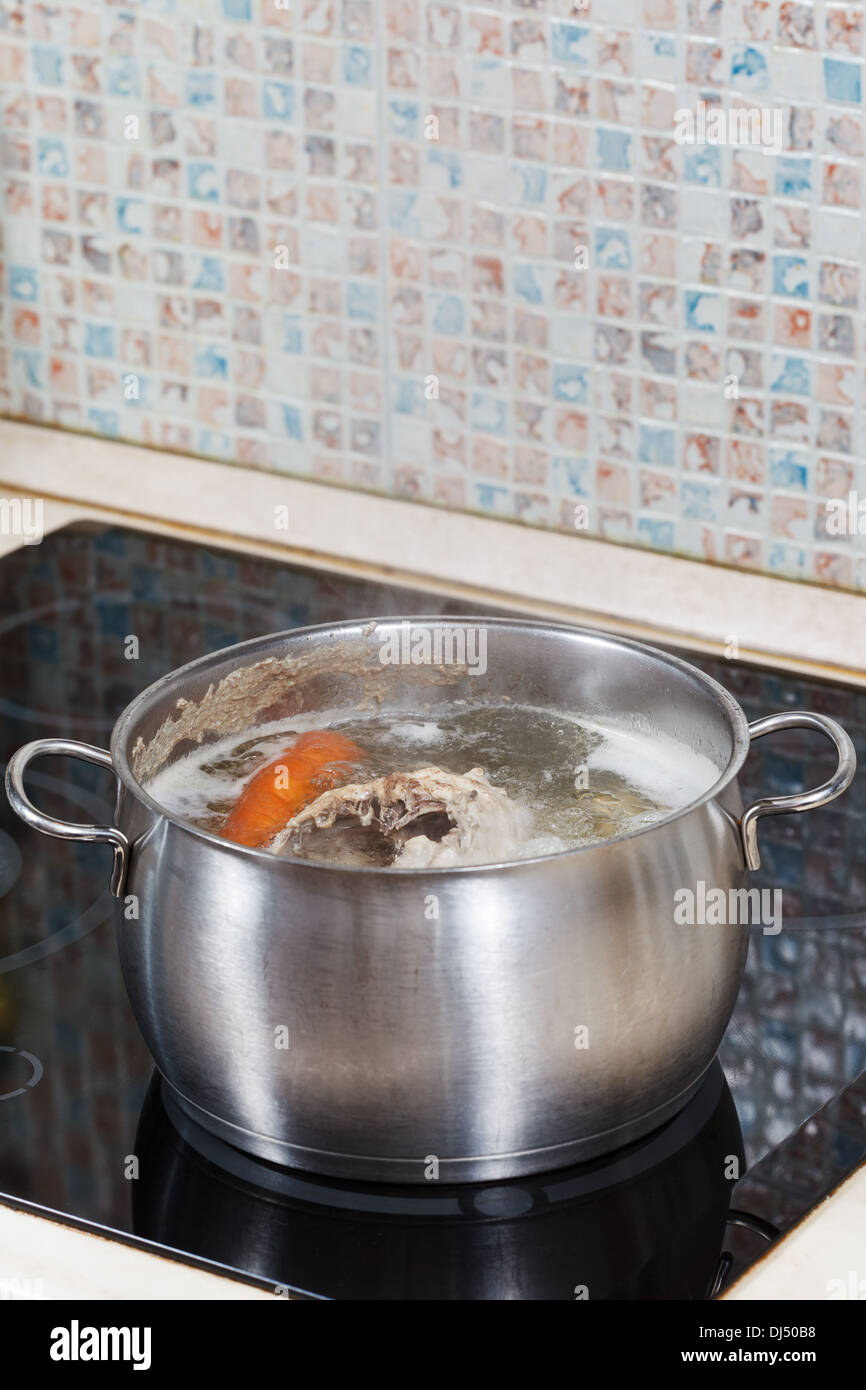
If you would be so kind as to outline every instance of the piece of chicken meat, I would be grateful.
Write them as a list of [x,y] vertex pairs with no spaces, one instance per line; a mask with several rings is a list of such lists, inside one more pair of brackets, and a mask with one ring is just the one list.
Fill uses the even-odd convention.
[[343,820],[373,828],[390,843],[391,861],[399,868],[449,867],[506,861],[514,856],[527,830],[527,813],[502,790],[490,784],[482,768],[475,768],[464,774],[452,774],[432,766],[405,773],[396,772],[362,783],[353,783],[325,792],[290,819],[268,846],[273,852],[295,854],[303,853],[305,835],[316,829],[328,829]]

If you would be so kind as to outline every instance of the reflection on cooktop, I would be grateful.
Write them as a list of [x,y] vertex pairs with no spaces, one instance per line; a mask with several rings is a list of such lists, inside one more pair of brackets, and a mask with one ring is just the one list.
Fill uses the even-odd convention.
[[737,1112],[717,1061],[698,1094],[674,1120],[643,1140],[603,1159],[529,1178],[491,1184],[402,1186],[345,1183],[286,1170],[241,1153],[200,1129],[176,1107],[156,1076],[145,1101],[135,1145],[142,1175],[132,1188],[135,1234],[257,1275],[273,1285],[340,1299],[697,1299],[706,1298],[718,1276],[732,1185],[730,1160],[743,1158]]
[[[774,817],[761,826],[763,866],[756,885],[784,888],[785,924],[778,937],[754,933],[745,982],[719,1057],[729,1086],[691,1138],[682,1129],[706,1087],[677,1121],[609,1163],[647,1164],[590,1193],[601,1165],[454,1195],[424,1192],[425,1209],[383,1209],[385,1188],[355,1208],[356,1191],[263,1166],[207,1148],[191,1128],[176,1129],[150,1082],[152,1066],[126,1001],[114,944],[105,847],[48,840],[27,830],[0,797],[0,1194],[108,1227],[128,1239],[141,1235],[322,1296],[348,1297],[362,1288],[386,1296],[403,1281],[402,1296],[493,1297],[574,1297],[577,1285],[590,1284],[590,1297],[704,1297],[718,1278],[743,1267],[860,1161],[866,1146],[866,991],[865,838],[866,777],[858,776],[845,797],[807,817]],[[278,629],[376,614],[470,612],[457,600],[117,529],[76,526],[0,559],[0,761],[31,737],[68,736],[106,747],[116,715],[143,687],[176,666],[223,646]],[[866,693],[852,688],[686,653],[736,695],[750,719],[776,709],[810,707],[839,718],[866,759]],[[802,789],[827,775],[831,757],[820,739],[790,733],[755,745],[742,778],[744,797]],[[111,816],[114,788],[105,772],[79,761],[57,760],[32,776],[42,806],[55,815],[104,821]],[[721,1152],[738,1158],[742,1175],[732,1198],[739,1215],[724,1228],[731,1176],[717,1169]],[[427,1264],[418,1255],[421,1226],[432,1241]],[[138,637],[138,657],[128,660],[127,635]],[[140,1177],[131,1180],[127,1158],[140,1157]],[[673,1134],[682,1147],[658,1156]]]

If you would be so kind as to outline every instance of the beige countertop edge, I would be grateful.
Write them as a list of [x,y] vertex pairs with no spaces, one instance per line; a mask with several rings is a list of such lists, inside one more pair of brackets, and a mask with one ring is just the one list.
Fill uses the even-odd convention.
[[0,1300],[66,1299],[83,1300],[211,1300],[274,1301],[278,1293],[254,1286],[115,1239],[0,1203]]
[[827,670],[842,668],[853,678],[866,681],[866,597],[601,541],[324,485],[291,477],[197,459],[17,422],[0,420],[0,486],[34,496],[83,503],[135,525],[149,520],[223,536],[228,544],[253,543],[276,553],[321,565],[381,570],[394,577],[520,607],[613,628],[718,649],[736,640],[739,654]]
[[726,1296],[729,1301],[774,1299],[819,1301],[860,1300],[866,1298],[866,1164],[863,1164],[797,1225],[777,1247],[773,1248],[741,1277]]
[[[546,614],[719,650],[734,637],[741,654],[866,682],[866,611],[859,596],[548,532],[176,455],[0,420],[0,495],[43,497],[45,533],[75,521],[105,520],[225,546],[351,572],[378,575]],[[245,1284],[0,1204],[0,1290],[7,1297],[150,1297],[177,1298],[274,1298]],[[866,1272],[866,1168],[860,1168],[728,1292],[727,1299],[826,1299],[832,1281],[851,1280],[851,1270]],[[21,537],[0,533],[0,554],[21,545]],[[275,526],[277,507],[288,508],[288,530]]]

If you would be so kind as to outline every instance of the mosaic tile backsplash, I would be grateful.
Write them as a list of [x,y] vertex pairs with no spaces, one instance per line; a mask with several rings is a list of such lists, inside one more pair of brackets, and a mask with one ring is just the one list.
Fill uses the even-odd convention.
[[65,427],[851,588],[866,589],[866,514],[862,419],[864,308],[862,280],[863,4],[784,0],[491,0],[483,5],[412,0],[0,0],[0,113],[3,253],[0,411]]

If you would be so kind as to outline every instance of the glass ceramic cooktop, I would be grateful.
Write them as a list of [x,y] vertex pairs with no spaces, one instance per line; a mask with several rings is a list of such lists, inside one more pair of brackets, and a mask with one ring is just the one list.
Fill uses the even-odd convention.
[[[321,1297],[573,1298],[583,1284],[598,1298],[705,1298],[722,1287],[856,1166],[866,1154],[866,836],[866,779],[861,772],[844,798],[808,816],[774,817],[761,822],[762,869],[755,883],[784,889],[785,927],[777,937],[754,932],[744,985],[717,1063],[687,1110],[652,1136],[608,1158],[527,1180],[434,1190],[348,1184],[291,1173],[251,1159],[199,1132],[164,1097],[127,1003],[115,949],[107,884],[110,856],[103,846],[50,840],[27,829],[0,798],[0,1192],[3,1200],[105,1227],[122,1239],[154,1241],[188,1259],[213,1261],[273,1286]],[[112,723],[129,700],[157,677],[199,655],[269,631],[348,618],[409,612],[467,614],[469,606],[437,595],[259,559],[128,530],[71,527],[0,559],[0,762],[32,737],[64,736],[107,747]],[[839,718],[866,760],[866,691],[685,652],[733,693],[750,719],[786,708],[811,708]],[[833,758],[821,738],[790,733],[756,743],[741,779],[745,798],[813,786],[830,772]],[[110,820],[114,790],[109,775],[77,760],[48,760],[30,775],[41,807],[66,819]],[[138,657],[127,659],[129,634],[138,637]],[[740,1181],[729,1180],[731,1155],[739,1162]]]

